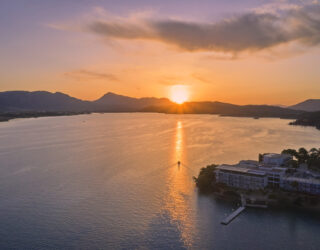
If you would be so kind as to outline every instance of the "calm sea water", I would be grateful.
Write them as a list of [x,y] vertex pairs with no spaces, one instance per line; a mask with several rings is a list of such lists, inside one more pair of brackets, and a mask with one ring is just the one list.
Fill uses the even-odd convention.
[[[320,132],[313,128],[296,127],[287,125],[289,121],[278,119],[260,119],[219,117],[211,115],[186,115],[136,114],[98,114],[64,117],[13,120],[7,123],[0,123],[0,248],[55,249],[221,249],[320,249],[320,213],[305,211],[270,209],[248,209],[228,226],[220,225],[221,220],[234,209],[236,205],[198,194],[191,177],[198,174],[200,168],[212,163],[234,163],[242,159],[256,159],[259,152],[280,152],[283,148],[320,147]],[[179,168],[175,163],[179,160],[183,163]]]

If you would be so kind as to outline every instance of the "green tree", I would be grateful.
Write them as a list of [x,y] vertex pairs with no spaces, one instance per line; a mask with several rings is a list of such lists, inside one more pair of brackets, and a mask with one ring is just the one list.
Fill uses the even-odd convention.
[[309,150],[309,154],[310,158],[315,159],[320,158],[320,149],[313,148]]
[[309,167],[316,170],[320,170],[320,149],[313,148],[309,150],[309,158],[307,162]]
[[201,169],[197,178],[195,177],[193,177],[195,182],[197,186],[201,192],[209,192],[213,191],[213,186],[215,182],[215,175],[214,171],[217,166],[218,165],[213,164],[211,165],[209,165],[205,168],[201,168]]
[[300,148],[298,151],[298,159],[299,163],[305,163],[309,160],[309,156],[308,151],[304,148]]
[[263,160],[264,154],[259,154],[258,159],[259,162],[262,162]]
[[283,154],[287,154],[292,156],[296,158],[297,160],[298,158],[298,152],[294,149],[285,149],[280,153]]

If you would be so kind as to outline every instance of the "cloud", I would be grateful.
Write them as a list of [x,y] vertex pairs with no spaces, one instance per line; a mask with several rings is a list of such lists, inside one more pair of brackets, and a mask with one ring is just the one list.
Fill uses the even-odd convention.
[[64,73],[65,76],[73,78],[78,80],[85,79],[104,79],[112,81],[117,81],[118,79],[115,75],[107,73],[101,73],[87,70],[81,69],[79,70],[73,71]]
[[210,84],[211,84],[214,82],[210,79],[205,77],[201,74],[197,73],[195,73],[191,74],[192,77],[197,80],[203,83]]
[[87,30],[108,39],[137,40],[149,40],[162,42],[169,45],[173,45],[183,51],[196,52],[202,51],[207,52],[218,52],[235,54],[243,52],[254,52],[272,48],[279,45],[288,44],[294,42],[304,47],[317,46],[320,42],[320,5],[316,3],[299,6],[295,5],[291,7],[282,8],[278,11],[259,11],[255,10],[213,23],[206,23],[190,22],[167,19],[168,20],[161,20],[143,19],[133,22],[123,19],[112,19],[93,21],[88,24]]

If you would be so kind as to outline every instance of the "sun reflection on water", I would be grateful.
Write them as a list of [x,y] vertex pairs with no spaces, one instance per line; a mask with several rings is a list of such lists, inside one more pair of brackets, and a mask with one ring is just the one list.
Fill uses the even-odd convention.
[[[166,201],[165,209],[169,212],[172,223],[176,225],[180,233],[181,239],[186,247],[191,247],[194,240],[195,230],[195,226],[194,219],[195,215],[193,213],[194,211],[190,202],[194,187],[192,180],[191,175],[188,171],[186,162],[188,161],[186,156],[183,125],[181,121],[177,121],[175,134],[174,139],[173,155],[172,158],[173,162],[177,162],[169,169],[168,180],[169,190]],[[178,161],[182,162],[180,166],[178,165]]]
[[175,147],[175,158],[176,162],[181,161],[182,161],[182,144],[183,140],[182,127],[182,122],[178,120],[176,130]]

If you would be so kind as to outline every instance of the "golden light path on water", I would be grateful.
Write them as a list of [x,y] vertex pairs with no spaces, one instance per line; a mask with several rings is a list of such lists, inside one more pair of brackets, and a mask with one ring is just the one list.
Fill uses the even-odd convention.
[[176,162],[181,161],[182,159],[182,146],[183,138],[182,123],[183,122],[179,121],[177,123],[176,131],[175,148],[175,158]]
[[[185,164],[187,161],[187,157],[185,153],[185,146],[183,125],[181,121],[177,121],[176,128],[172,158],[175,163],[169,170],[168,179],[169,177],[169,190],[166,201],[165,208],[169,213],[170,217],[172,223],[176,225],[180,233],[181,239],[186,247],[191,247],[194,240],[195,231],[195,227],[194,218],[195,218],[194,211],[190,206],[190,197],[192,194],[194,187],[191,174],[187,168]],[[179,161],[182,163],[179,167],[177,163]]]

